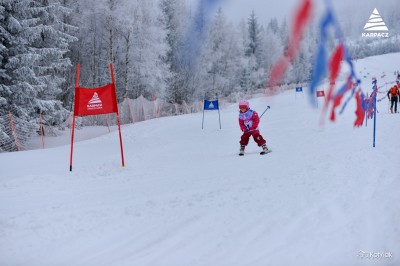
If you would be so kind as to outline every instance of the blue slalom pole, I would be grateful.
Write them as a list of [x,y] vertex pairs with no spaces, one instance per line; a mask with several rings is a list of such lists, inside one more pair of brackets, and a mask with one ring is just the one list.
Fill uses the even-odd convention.
[[[365,120],[366,126],[367,127],[368,113],[369,112],[365,112],[365,118],[366,122]],[[367,94],[367,99],[368,97],[368,92]]]

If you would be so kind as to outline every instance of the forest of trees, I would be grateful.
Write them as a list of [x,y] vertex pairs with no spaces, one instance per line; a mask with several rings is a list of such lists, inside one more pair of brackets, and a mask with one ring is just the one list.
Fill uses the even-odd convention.
[[[42,113],[45,121],[50,125],[57,125],[66,121],[72,109],[76,65],[81,64],[80,85],[84,87],[98,87],[110,82],[109,63],[114,64],[118,101],[137,98],[141,95],[148,99],[161,98],[171,103],[178,103],[198,101],[206,95],[217,95],[226,96],[238,92],[248,93],[264,88],[272,65],[283,52],[290,30],[290,21],[271,18],[267,25],[261,25],[256,11],[239,22],[228,21],[221,7],[210,14],[206,6],[189,6],[185,0],[0,0],[0,118],[11,113],[16,117],[33,124],[39,122],[38,113]],[[307,31],[298,56],[282,83],[307,82],[310,78],[315,47],[318,42],[318,21],[314,21]],[[367,41],[357,37],[349,36],[349,49],[353,58],[400,51],[397,38],[375,41]],[[386,15],[386,21],[400,21],[399,11]],[[399,25],[390,27],[392,36],[400,32]],[[345,35],[350,30],[354,31],[354,27],[344,28]],[[0,123],[0,135],[6,132]],[[335,45],[332,41],[331,48]]]

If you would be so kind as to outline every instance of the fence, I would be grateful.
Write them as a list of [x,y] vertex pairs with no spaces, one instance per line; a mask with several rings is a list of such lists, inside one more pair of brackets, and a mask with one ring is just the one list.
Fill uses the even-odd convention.
[[[29,141],[32,136],[41,136],[41,141],[40,146],[45,149],[45,136],[57,136],[67,128],[71,128],[72,114],[64,123],[54,126],[49,125],[43,120],[40,113],[37,118],[32,118],[33,122],[28,122],[18,118],[11,114],[0,116],[0,152],[22,151],[32,149],[39,145],[34,145]],[[156,118],[177,115],[187,114],[201,112],[203,109],[203,101],[197,101],[190,103],[183,102],[183,104],[169,103],[162,99],[147,100],[145,97],[141,96],[135,99],[126,99],[122,102],[118,104],[120,119],[122,124],[129,124]],[[75,127],[77,129],[86,126],[109,126],[117,124],[115,115],[100,115],[77,117]],[[242,98],[250,99],[258,95],[263,95],[263,91],[261,90],[252,94],[245,94],[241,92],[234,93],[225,98],[219,98],[221,108],[224,108],[228,102],[237,102]]]
[[[7,152],[29,150],[38,145],[33,145],[29,140],[34,136],[41,136],[41,147],[45,149],[45,136],[57,136],[59,132],[71,127],[71,118],[59,125],[55,126],[47,125],[40,114],[37,118],[33,118],[31,122],[26,121],[15,116],[10,113],[7,115],[0,116],[0,152]],[[122,102],[118,104],[119,113],[122,124],[134,123],[146,120],[167,116],[194,113],[202,111],[203,103],[200,101],[189,104],[185,102],[182,104],[171,104],[161,99],[157,99],[150,101],[141,96],[136,99],[126,99]],[[78,129],[85,126],[109,126],[117,124],[115,115],[113,115],[97,115],[93,116],[77,117],[75,127]]]

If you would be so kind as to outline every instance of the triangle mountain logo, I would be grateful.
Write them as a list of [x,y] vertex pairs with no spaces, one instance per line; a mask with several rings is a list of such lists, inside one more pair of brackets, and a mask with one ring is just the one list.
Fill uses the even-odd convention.
[[95,92],[92,97],[90,101],[89,100],[89,104],[95,104],[102,103],[99,97],[98,98],[98,94]]
[[388,29],[379,13],[377,9],[375,8],[372,13],[364,27],[364,30],[369,31],[388,31]]
[[92,95],[91,101],[90,99],[87,105],[88,110],[101,109],[102,109],[102,102],[99,97],[97,93],[98,92],[94,92],[93,97]]

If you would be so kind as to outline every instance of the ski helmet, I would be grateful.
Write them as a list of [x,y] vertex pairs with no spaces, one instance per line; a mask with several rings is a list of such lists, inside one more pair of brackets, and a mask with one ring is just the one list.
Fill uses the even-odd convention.
[[246,100],[241,100],[239,103],[239,108],[243,106],[246,106],[244,107],[249,108],[249,102]]

